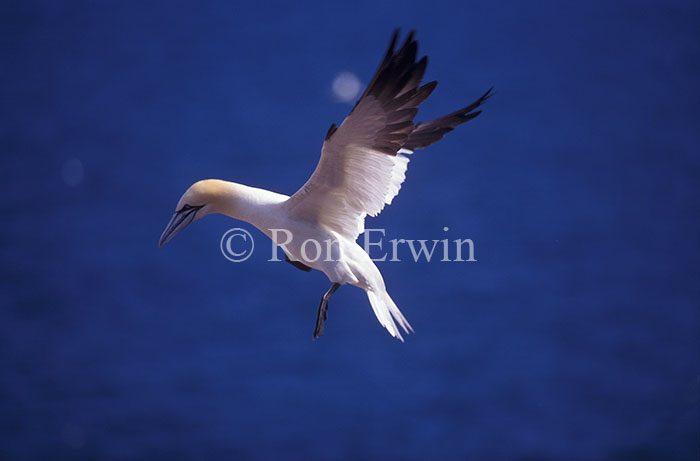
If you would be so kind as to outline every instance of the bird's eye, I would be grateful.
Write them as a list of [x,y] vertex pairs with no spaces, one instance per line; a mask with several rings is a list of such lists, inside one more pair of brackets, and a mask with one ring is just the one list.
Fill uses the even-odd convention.
[[188,204],[184,204],[180,210],[177,212],[183,212],[193,208],[193,207]]

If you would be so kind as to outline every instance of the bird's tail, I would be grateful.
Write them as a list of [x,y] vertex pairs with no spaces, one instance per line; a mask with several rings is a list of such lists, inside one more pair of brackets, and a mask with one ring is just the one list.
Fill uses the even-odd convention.
[[406,333],[412,333],[413,329],[409,323],[386,291],[387,290],[376,291],[370,288],[366,290],[370,303],[377,318],[381,325],[385,327],[392,336],[403,342],[403,338],[400,333],[396,325],[397,322]]

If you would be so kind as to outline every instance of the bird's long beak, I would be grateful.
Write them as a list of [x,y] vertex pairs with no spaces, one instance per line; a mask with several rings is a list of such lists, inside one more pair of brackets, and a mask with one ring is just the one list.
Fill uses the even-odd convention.
[[182,210],[175,213],[166,227],[159,240],[159,247],[163,247],[167,243],[178,233],[194,220],[196,213],[202,207],[193,207],[186,210]]

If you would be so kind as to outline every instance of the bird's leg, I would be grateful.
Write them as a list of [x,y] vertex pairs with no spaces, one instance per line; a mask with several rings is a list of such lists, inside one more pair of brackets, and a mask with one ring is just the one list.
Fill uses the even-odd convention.
[[323,335],[324,329],[324,323],[327,318],[327,314],[328,302],[330,298],[333,294],[341,285],[338,283],[333,283],[333,284],[326,293],[322,296],[320,304],[317,315],[316,324],[313,336],[313,339],[317,339],[319,337]]
[[312,269],[299,261],[293,260],[292,261],[286,253],[285,254],[285,261],[290,263],[291,264],[295,267],[306,272],[310,272]]

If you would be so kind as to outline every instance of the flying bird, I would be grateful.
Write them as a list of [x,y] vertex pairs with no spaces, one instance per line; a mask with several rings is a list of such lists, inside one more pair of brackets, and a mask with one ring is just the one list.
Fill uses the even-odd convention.
[[[417,43],[412,30],[397,51],[399,31],[395,30],[378,69],[351,112],[339,126],[332,124],[326,134],[319,163],[308,181],[292,196],[222,180],[209,179],[196,182],[183,194],[159,241],[161,248],[189,224],[209,214],[218,213],[250,223],[283,247],[288,262],[305,271],[316,269],[326,274],[332,285],[322,297],[317,313],[313,339],[323,335],[329,299],[341,285],[350,284],[365,290],[374,313],[381,324],[394,337],[404,341],[397,325],[407,333],[414,330],[389,295],[380,271],[356,240],[363,231],[366,216],[376,216],[399,193],[411,154],[436,142],[457,126],[478,116],[482,111],[477,109],[491,96],[492,88],[471,104],[442,117],[426,122],[414,122],[419,107],[435,89],[437,81],[421,84],[427,65],[427,55],[417,60]],[[327,254],[312,261],[301,244],[309,239],[321,243]],[[285,229],[293,236],[290,243],[287,234],[275,230]]]

